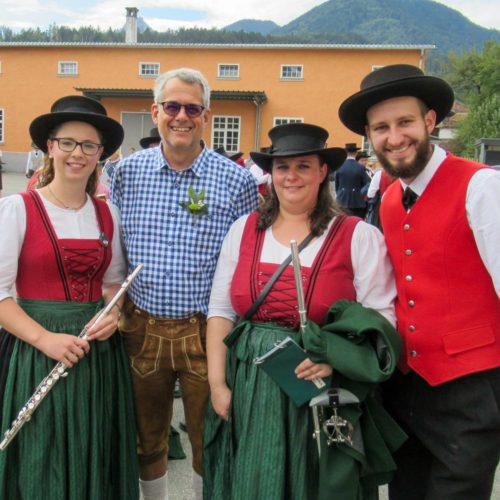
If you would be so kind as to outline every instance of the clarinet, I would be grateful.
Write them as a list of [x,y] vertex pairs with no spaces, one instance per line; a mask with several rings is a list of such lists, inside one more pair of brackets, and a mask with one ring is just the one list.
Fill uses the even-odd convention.
[[[307,313],[304,296],[302,281],[301,266],[298,248],[296,240],[290,240],[291,252],[295,283],[296,284],[298,308],[300,323],[300,328],[303,334],[307,325]],[[320,378],[312,380],[318,389],[322,388],[327,384]]]
[[[0,444],[0,450],[5,450],[9,444],[26,422],[30,420],[34,412],[60,379],[68,376],[67,369],[63,362],[58,362],[46,377],[41,382],[33,394],[21,409],[9,429],[4,433],[4,438]],[[139,264],[123,283],[120,288],[88,328],[86,326],[77,337],[87,341],[87,335],[88,331],[108,315],[117,302],[125,292],[137,275],[143,269],[143,264]]]

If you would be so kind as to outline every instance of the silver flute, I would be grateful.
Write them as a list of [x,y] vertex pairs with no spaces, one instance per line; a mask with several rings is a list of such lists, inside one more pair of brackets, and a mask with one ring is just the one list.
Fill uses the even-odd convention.
[[[290,240],[292,262],[294,271],[294,275],[297,293],[298,308],[301,332],[304,332],[307,324],[307,312],[305,302],[303,289],[301,267],[298,246],[296,240]],[[311,381],[320,389],[326,386],[325,382],[319,378]]]
[[[21,409],[10,427],[4,434],[4,438],[0,444],[0,451],[5,450],[9,444],[26,422],[30,420],[34,412],[60,379],[67,376],[67,368],[63,362],[58,362],[46,377],[41,382],[33,394]],[[77,337],[86,340],[88,331],[106,317],[122,296],[143,267],[143,264],[139,264],[123,283],[120,288],[88,328],[86,326]]]

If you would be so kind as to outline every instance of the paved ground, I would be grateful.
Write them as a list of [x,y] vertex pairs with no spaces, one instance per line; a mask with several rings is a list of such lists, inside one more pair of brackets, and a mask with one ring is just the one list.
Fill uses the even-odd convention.
[[[181,440],[188,459],[171,461],[169,468],[169,500],[195,500],[192,489],[191,456],[191,448],[186,433],[181,431]],[[25,188],[27,181],[23,174],[15,173],[7,173],[3,172],[3,196],[21,191]],[[178,425],[180,421],[184,421],[182,401],[179,399],[174,399],[174,406],[173,425],[178,429]],[[500,499],[500,467],[497,471],[492,499]],[[380,490],[380,500],[387,500],[387,494],[385,487]]]

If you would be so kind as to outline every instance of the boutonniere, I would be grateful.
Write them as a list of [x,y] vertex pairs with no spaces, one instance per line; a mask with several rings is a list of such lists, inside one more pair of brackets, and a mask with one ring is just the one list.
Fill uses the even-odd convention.
[[207,205],[205,201],[205,190],[203,189],[197,194],[191,185],[188,189],[188,194],[189,200],[185,202],[181,202],[178,204],[193,216],[193,225],[196,226],[197,222],[197,218],[202,215],[206,215],[208,213],[208,209]]

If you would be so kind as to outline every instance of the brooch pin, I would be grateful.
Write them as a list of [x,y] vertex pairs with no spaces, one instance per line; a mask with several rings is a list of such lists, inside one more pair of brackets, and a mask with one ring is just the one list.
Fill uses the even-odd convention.
[[101,232],[99,238],[99,244],[103,246],[103,247],[107,247],[109,245],[109,241],[105,233],[103,232]]

